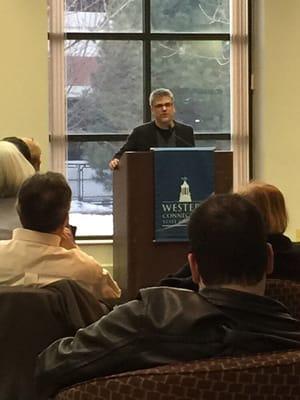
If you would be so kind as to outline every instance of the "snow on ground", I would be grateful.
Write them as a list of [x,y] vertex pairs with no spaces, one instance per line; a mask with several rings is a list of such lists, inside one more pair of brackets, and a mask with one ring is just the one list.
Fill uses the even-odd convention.
[[96,204],[78,201],[72,201],[70,213],[70,224],[77,226],[76,236],[90,236],[113,235],[113,223],[112,206],[110,205],[105,206]]
[[71,201],[71,208],[70,212],[72,213],[93,214],[101,214],[103,215],[112,214],[112,205],[102,205],[85,202],[76,200]]
[[90,236],[113,235],[113,218],[112,214],[108,215],[86,214],[70,213],[70,224],[77,226],[76,236]]

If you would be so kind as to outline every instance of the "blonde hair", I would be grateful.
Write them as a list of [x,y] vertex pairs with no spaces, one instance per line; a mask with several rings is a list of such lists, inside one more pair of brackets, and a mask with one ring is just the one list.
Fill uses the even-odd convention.
[[31,163],[37,172],[38,171],[40,170],[41,158],[41,149],[39,145],[33,138],[23,137],[22,138],[23,142],[25,142],[28,147],[30,151],[31,157]]
[[248,200],[258,208],[263,218],[265,225],[268,234],[282,234],[286,229],[288,221],[288,217],[284,197],[280,190],[273,185],[262,182],[253,181],[238,190],[238,193]]
[[0,141],[0,198],[15,197],[20,187],[25,180],[26,179],[35,173],[35,171],[33,167],[20,152],[15,145],[9,142],[4,141]]

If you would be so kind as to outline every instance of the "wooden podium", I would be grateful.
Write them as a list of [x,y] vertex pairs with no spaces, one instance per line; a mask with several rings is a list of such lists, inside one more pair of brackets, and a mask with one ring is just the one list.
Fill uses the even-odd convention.
[[[114,277],[122,289],[122,300],[129,300],[135,298],[140,288],[156,285],[159,280],[169,273],[176,272],[187,260],[188,242],[154,242],[154,179],[153,152],[127,152],[122,157],[118,170],[114,171],[113,186],[114,206],[113,204],[114,232],[113,255]],[[232,152],[215,151],[215,193],[225,193],[232,190],[233,180],[233,171]]]

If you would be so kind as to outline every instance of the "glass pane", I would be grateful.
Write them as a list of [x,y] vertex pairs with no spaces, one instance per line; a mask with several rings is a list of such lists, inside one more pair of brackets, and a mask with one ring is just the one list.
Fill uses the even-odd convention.
[[67,68],[66,85],[67,106],[67,133],[128,133],[135,126],[142,123],[143,114],[142,107],[142,44],[138,41],[100,41],[83,40],[79,41],[66,41],[66,60]]
[[65,32],[141,32],[142,28],[142,0],[115,0],[111,1],[103,0],[66,0],[65,11]]
[[230,9],[229,0],[151,0],[151,23],[153,32],[187,32],[210,33],[229,33],[230,29]]
[[229,140],[212,140],[214,139],[208,140],[204,140],[196,139],[196,144],[195,142],[196,147],[215,147],[217,151],[218,150],[230,151],[231,149],[231,141]]
[[108,167],[108,163],[112,156],[121,146],[124,142],[79,142],[68,144],[68,159],[66,167],[68,174],[68,181],[72,190],[72,201],[70,215],[70,224],[77,226],[77,236],[101,235],[113,235],[112,202],[112,173]]
[[203,42],[187,41],[156,41],[152,43],[152,53],[151,57],[152,61],[151,71],[152,77],[152,88],[166,87],[171,89],[174,93],[175,97],[176,111],[176,119],[184,122],[194,127],[195,132],[207,132],[212,133],[225,132],[230,133],[230,46],[228,41],[207,41]]

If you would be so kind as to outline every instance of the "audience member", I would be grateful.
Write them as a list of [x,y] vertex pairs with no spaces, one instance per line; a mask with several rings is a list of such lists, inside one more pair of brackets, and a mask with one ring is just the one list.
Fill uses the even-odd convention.
[[49,172],[45,174],[36,174],[26,180],[21,187],[18,194],[17,207],[21,223],[23,228],[14,229],[12,240],[6,241],[0,241],[0,285],[27,285],[42,286],[61,279],[74,279],[91,292],[98,298],[115,298],[120,296],[120,289],[109,273],[97,263],[95,259],[81,251],[74,242],[72,234],[66,226],[68,222],[68,217],[71,199],[71,190],[64,177],[60,173]]
[[26,159],[28,161],[31,163],[31,155],[30,150],[27,144],[21,139],[13,136],[14,137],[6,137],[1,140],[9,142],[13,144],[17,147],[17,148],[23,155]]
[[278,188],[273,185],[262,182],[252,181],[238,191],[241,195],[255,205],[260,212],[263,218],[268,236],[268,242],[272,245],[274,253],[274,269],[273,274],[269,277],[274,278],[300,280],[300,245],[292,242],[284,233],[287,227],[288,217],[284,196]]
[[[253,181],[239,189],[238,193],[247,199],[257,207],[263,218],[267,234],[268,242],[272,245],[274,254],[274,268],[273,273],[269,276],[270,278],[285,279],[300,281],[300,244],[292,242],[288,237],[283,234],[287,227],[288,217],[284,197],[278,188],[270,184],[256,181]],[[197,291],[199,287],[193,282],[189,266],[190,265],[186,264],[174,274],[170,274],[159,282],[161,286],[169,286],[188,289]]]
[[35,173],[34,169],[14,144],[7,141],[0,141],[0,239],[7,239],[11,238],[13,229],[20,226],[20,221],[16,209],[16,196],[19,189],[24,180]]
[[27,145],[30,151],[31,159],[31,163],[37,172],[40,170],[41,160],[41,149],[39,145],[33,138],[23,137],[22,136],[22,141]]
[[41,157],[41,149],[38,143],[32,138],[24,137],[20,138],[16,137],[6,137],[2,139],[2,140],[13,143],[23,155],[32,165],[36,171],[40,171]]
[[188,227],[191,250],[188,256],[193,278],[200,288],[199,292],[162,287],[154,287],[140,290],[140,298],[116,308],[107,315],[88,327],[78,331],[75,336],[61,339],[53,343],[38,358],[38,383],[42,398],[53,394],[61,388],[90,378],[181,361],[193,360],[208,357],[244,354],[296,348],[300,348],[300,322],[290,315],[284,305],[264,295],[266,275],[272,272],[273,264],[273,256],[272,247],[267,242],[262,219],[257,209],[247,200],[236,194],[211,197],[192,213]]

